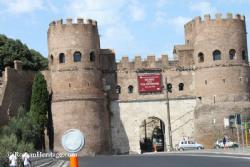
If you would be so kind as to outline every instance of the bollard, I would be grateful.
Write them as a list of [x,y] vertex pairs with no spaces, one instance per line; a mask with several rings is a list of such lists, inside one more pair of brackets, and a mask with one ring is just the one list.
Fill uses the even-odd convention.
[[70,158],[70,167],[78,167],[78,159],[77,155],[71,155]]
[[70,167],[78,167],[78,161],[77,152],[78,152],[84,147],[85,141],[84,135],[80,130],[76,129],[68,129],[63,135],[61,139],[61,142],[64,149],[69,153],[71,153],[70,158]]

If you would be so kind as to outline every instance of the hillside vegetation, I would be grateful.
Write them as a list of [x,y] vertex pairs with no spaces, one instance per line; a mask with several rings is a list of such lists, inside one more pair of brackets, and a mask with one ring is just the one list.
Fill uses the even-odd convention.
[[14,60],[21,60],[23,63],[23,69],[28,70],[34,70],[36,71],[46,69],[48,65],[48,60],[44,57],[38,52],[32,49],[30,49],[18,39],[16,40],[11,39],[5,36],[0,34],[0,71],[3,71],[6,66],[14,67]]

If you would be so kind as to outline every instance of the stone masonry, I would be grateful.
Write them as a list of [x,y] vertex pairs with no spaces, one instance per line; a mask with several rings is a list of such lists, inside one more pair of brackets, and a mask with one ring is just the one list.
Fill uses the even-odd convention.
[[[115,53],[112,49],[100,49],[100,39],[96,21],[79,18],[75,22],[70,18],[66,20],[53,21],[49,26],[48,32],[49,70],[43,72],[47,82],[49,91],[52,98],[51,104],[54,132],[54,151],[63,152],[60,140],[62,135],[66,130],[74,128],[80,129],[85,134],[86,140],[85,148],[78,154],[85,155],[103,153],[123,154],[128,153],[140,153],[141,126],[144,120],[156,118],[165,124],[164,138],[167,148],[169,144],[167,133],[168,129],[166,98],[166,82],[172,85],[172,92],[169,92],[170,110],[173,144],[177,144],[185,135],[196,140],[207,148],[211,148],[216,140],[226,134],[235,139],[235,134],[232,129],[224,126],[224,119],[237,113],[248,117],[250,112],[250,86],[249,82],[250,72],[248,61],[248,55],[245,17],[240,15],[233,15],[229,13],[224,17],[220,14],[216,14],[214,19],[207,15],[203,18],[197,17],[184,25],[185,35],[185,45],[175,45],[173,49],[174,60],[170,60],[164,53],[158,60],[153,54],[144,59],[137,55],[131,62],[128,57],[124,57],[117,63],[115,59]],[[146,93],[138,93],[138,74],[160,74],[162,91]],[[7,121],[7,107],[1,109],[3,119]],[[1,93],[1,101],[12,94]],[[14,70],[7,68],[4,77]],[[6,89],[3,83],[1,91]],[[1,83],[7,80],[2,79]],[[4,106],[10,104],[6,102]]]

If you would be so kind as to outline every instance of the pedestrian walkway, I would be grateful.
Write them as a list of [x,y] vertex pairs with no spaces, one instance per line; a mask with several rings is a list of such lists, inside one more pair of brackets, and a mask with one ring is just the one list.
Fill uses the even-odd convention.
[[144,153],[145,155],[149,154],[147,155],[151,155],[168,154],[177,154],[181,153],[179,154],[186,153],[202,153],[207,154],[205,153],[212,154],[223,154],[234,155],[238,155],[249,156],[250,158],[250,147],[243,147],[245,148],[239,147],[241,148],[228,148],[222,149],[224,148],[218,149],[212,149],[198,150],[182,151],[165,152],[152,152]]
[[67,167],[69,166],[69,162],[68,161],[55,158],[34,158],[30,161],[32,161],[32,166],[41,167],[49,167],[47,166],[54,167]]
[[240,147],[238,148],[228,148],[222,149],[224,148],[218,149],[210,149],[202,150],[202,152],[206,153],[210,153],[225,154],[230,154],[245,155],[250,156],[250,147]]

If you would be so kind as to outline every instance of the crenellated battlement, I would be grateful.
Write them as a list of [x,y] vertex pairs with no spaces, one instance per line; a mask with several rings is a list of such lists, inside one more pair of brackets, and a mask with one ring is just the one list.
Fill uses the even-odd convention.
[[146,68],[165,68],[169,67],[174,66],[174,64],[170,62],[169,63],[168,56],[169,55],[163,54],[160,56],[162,57],[157,59],[155,55],[148,55],[146,59],[143,59],[140,55],[136,55],[134,59],[131,61],[130,61],[128,56],[126,56],[122,57],[121,61],[117,63],[118,71],[119,69],[121,70],[126,69],[130,70],[134,70],[142,68],[148,69]]
[[68,18],[65,20],[61,19],[56,21],[52,21],[49,25],[50,27],[53,26],[69,25],[88,25],[97,26],[97,21],[90,19],[78,18],[75,20],[72,19],[72,18]]
[[214,18],[210,18],[212,17],[208,14],[203,16],[205,17],[202,18],[199,16],[196,17],[192,20],[184,25],[185,29],[189,28],[190,30],[190,28],[200,24],[211,22],[222,21],[222,20],[225,21],[230,21],[235,20],[233,21],[237,20],[245,22],[245,16],[243,15],[238,14],[234,15],[231,13],[227,13],[227,14],[224,18],[223,15],[220,13],[216,13],[218,14],[215,14]]

